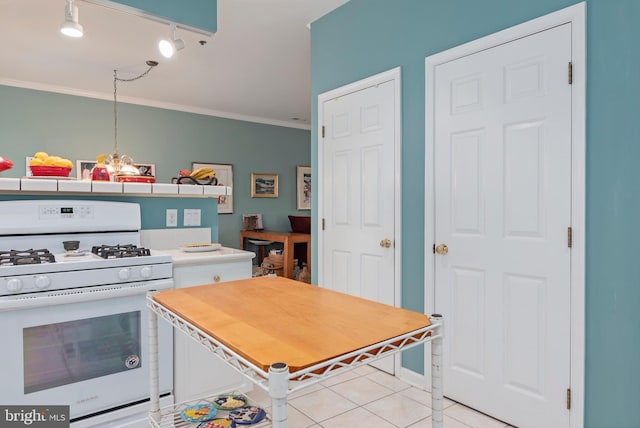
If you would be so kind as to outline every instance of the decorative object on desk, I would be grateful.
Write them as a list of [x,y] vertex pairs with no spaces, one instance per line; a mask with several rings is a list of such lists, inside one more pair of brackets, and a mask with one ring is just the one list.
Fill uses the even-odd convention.
[[181,412],[181,416],[184,421],[194,423],[211,420],[217,415],[218,411],[216,407],[211,404],[207,403],[203,403],[201,404],[191,405],[184,408]]
[[[210,166],[216,173],[217,185],[233,188],[233,168],[232,164],[216,164],[192,162],[192,169],[194,169],[205,166]],[[233,194],[229,195],[222,195],[218,196],[218,214],[224,214],[233,213]]]
[[213,399],[212,403],[217,409],[224,410],[233,410],[247,405],[247,398],[241,395],[235,394],[222,394],[217,396]]
[[243,222],[244,230],[263,230],[262,214],[243,214]]
[[228,418],[234,420],[237,424],[244,425],[254,424],[259,422],[266,417],[266,413],[264,409],[254,406],[244,406],[229,413]]
[[217,418],[212,420],[204,422],[198,425],[198,428],[236,428],[236,422],[228,418]]
[[311,208],[312,182],[311,167],[307,166],[297,166],[297,210],[310,210]]
[[290,215],[288,216],[291,226],[292,232],[297,233],[304,233],[311,234],[311,216],[296,216]]
[[192,244],[188,244],[181,246],[181,250],[185,252],[202,252],[215,251],[219,250],[223,246],[219,243],[196,243]]
[[251,198],[278,198],[278,174],[251,173]]

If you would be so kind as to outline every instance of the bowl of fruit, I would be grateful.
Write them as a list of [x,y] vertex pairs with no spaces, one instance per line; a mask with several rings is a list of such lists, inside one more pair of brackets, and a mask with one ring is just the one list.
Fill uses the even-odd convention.
[[52,156],[44,152],[37,152],[30,161],[29,164],[30,169],[33,176],[64,177],[68,177],[73,167],[73,163],[68,159],[57,156]]
[[186,169],[182,169],[179,173],[180,177],[173,177],[171,182],[178,184],[208,185],[217,185],[218,182],[215,171],[210,167],[206,166],[204,167],[199,167],[192,171]]

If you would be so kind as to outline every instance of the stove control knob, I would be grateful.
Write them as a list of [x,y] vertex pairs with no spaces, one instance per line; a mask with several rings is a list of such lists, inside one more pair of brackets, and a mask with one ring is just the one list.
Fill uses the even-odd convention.
[[50,286],[51,282],[50,278],[47,276],[42,275],[38,277],[37,277],[35,281],[35,284],[38,289],[44,289]]
[[149,266],[144,266],[146,267],[142,267],[140,271],[140,274],[142,278],[150,278],[152,273],[152,268]]
[[121,280],[125,280],[129,279],[131,274],[129,269],[125,268],[126,269],[122,269],[118,272],[118,276]]
[[21,280],[17,278],[12,278],[7,281],[6,286],[7,290],[11,292],[16,292],[21,290],[23,285]]

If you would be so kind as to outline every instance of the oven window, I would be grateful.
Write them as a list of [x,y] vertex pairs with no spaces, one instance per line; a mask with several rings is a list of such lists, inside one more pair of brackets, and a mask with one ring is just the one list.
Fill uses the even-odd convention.
[[24,360],[24,394],[30,393],[129,370],[141,367],[140,361],[141,339],[141,311],[130,312],[25,328],[23,332]]

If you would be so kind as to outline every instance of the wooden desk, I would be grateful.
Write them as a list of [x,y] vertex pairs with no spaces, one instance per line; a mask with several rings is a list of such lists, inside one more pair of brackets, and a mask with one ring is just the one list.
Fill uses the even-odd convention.
[[253,239],[280,242],[284,244],[283,255],[283,263],[284,277],[294,279],[294,266],[293,262],[294,256],[294,244],[306,243],[306,250],[307,258],[306,263],[311,272],[311,234],[287,232],[267,231],[258,231],[240,230],[240,248],[245,250],[245,239]]
[[158,315],[214,353],[268,392],[272,400],[271,414],[274,428],[287,428],[287,397],[291,393],[345,371],[426,342],[432,342],[432,394],[433,428],[442,427],[442,320],[440,316],[429,316],[281,277],[258,277],[248,279],[155,292],[151,292],[147,299],[150,310],[151,421],[153,426],[161,426],[158,421],[174,422],[176,416],[170,413],[165,417],[158,407],[157,320]]

